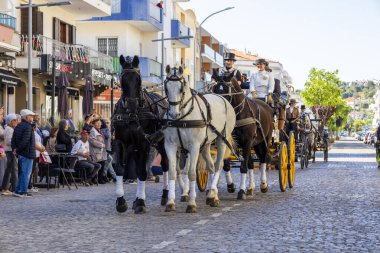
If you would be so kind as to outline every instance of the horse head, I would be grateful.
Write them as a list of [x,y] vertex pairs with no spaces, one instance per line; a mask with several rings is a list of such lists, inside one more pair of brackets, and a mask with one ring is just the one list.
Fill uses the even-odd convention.
[[132,113],[136,113],[139,106],[141,102],[142,86],[142,82],[140,73],[139,68],[139,56],[134,56],[132,60],[130,56],[124,57],[122,54],[120,57],[120,64],[122,67],[122,72],[120,78],[121,87],[122,91],[122,96],[127,102],[128,107],[128,111]]
[[169,106],[168,112],[169,116],[174,119],[180,116],[180,114],[186,94],[190,95],[190,89],[186,83],[185,79],[183,76],[183,67],[175,67],[171,68],[170,65],[166,65],[166,71],[167,77],[164,83],[165,92],[168,98]]
[[227,82],[222,79],[224,78],[219,77],[218,74],[217,69],[213,69],[213,76],[218,78],[216,79],[217,83],[213,86],[213,93],[219,94],[223,96],[228,100],[232,102],[234,96],[243,94],[243,92],[240,86],[235,77],[232,78],[230,82]]

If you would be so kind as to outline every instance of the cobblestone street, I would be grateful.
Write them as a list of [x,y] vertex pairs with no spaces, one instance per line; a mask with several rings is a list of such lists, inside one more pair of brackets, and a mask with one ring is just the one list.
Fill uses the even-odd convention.
[[[380,252],[380,172],[375,161],[375,153],[373,148],[355,140],[348,138],[335,144],[330,151],[328,164],[322,161],[322,153],[318,152],[317,162],[303,170],[297,168],[295,188],[282,193],[279,188],[277,171],[273,170],[269,172],[270,191],[265,194],[258,191],[259,175],[255,176],[256,186],[255,194],[244,201],[236,201],[236,194],[227,193],[224,177],[221,178],[220,189],[221,207],[213,208],[205,205],[205,193],[197,193],[198,214],[185,214],[186,203],[180,203],[177,192],[177,213],[164,213],[164,207],[160,206],[161,184],[147,183],[147,202],[148,212],[143,215],[135,215],[130,208],[123,214],[118,214],[115,209],[114,183],[75,190],[62,189],[42,190],[31,198],[0,197],[0,252],[170,252],[358,252]],[[129,207],[131,207],[137,185],[125,185]],[[233,169],[235,183],[239,184],[239,169]]]

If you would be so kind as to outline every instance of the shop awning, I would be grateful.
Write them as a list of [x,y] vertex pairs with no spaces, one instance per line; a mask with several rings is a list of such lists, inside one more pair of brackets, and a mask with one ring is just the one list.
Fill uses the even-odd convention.
[[20,87],[21,85],[21,78],[17,75],[10,71],[5,70],[1,69],[0,70],[0,86],[4,86],[6,85],[11,86],[15,86]]

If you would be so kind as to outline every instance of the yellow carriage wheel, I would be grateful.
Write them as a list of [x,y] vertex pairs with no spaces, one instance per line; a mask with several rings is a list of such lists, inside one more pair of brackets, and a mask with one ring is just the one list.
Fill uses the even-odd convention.
[[288,178],[288,153],[287,146],[285,142],[282,142],[280,146],[279,153],[278,164],[279,176],[279,180],[280,188],[282,192],[285,192],[286,190]]
[[204,160],[200,158],[201,159],[198,159],[196,174],[197,174],[197,178],[196,179],[198,188],[200,192],[204,192],[207,186],[208,177],[208,173],[205,161]]
[[289,155],[289,167],[288,180],[289,188],[291,188],[294,186],[296,169],[295,168],[295,158],[296,156],[295,151],[296,147],[295,142],[295,137],[293,132],[290,132],[289,137],[288,143]]

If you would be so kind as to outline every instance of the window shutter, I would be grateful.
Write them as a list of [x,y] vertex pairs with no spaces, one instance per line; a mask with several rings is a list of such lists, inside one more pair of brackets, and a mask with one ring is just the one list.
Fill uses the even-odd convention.
[[54,17],[53,20],[53,39],[58,40],[60,40],[60,21],[59,19]]
[[72,44],[76,44],[76,26],[72,26]]
[[21,8],[21,34],[27,35],[28,33],[28,9],[23,8],[22,10]]
[[36,30],[35,34],[39,34],[43,35],[43,12],[39,11],[37,11],[36,14],[36,21],[35,26],[36,24]]

